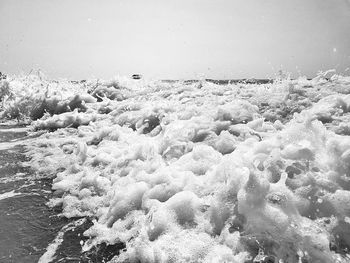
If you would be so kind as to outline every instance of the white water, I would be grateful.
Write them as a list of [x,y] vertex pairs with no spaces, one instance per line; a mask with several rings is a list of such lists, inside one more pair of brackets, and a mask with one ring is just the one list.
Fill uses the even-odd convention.
[[14,190],[0,194],[0,201],[6,199],[19,195],[21,195],[21,193],[16,193],[15,190]]
[[47,263],[51,262],[56,258],[55,254],[60,245],[62,244],[64,235],[67,231],[71,230],[85,222],[85,219],[80,219],[78,220],[70,223],[63,227],[58,233],[55,239],[51,242],[47,248],[45,253],[41,256],[38,262],[39,263]]
[[[62,128],[42,136],[30,142],[31,165],[41,174],[50,176],[59,171],[52,186],[58,197],[50,201],[50,205],[63,205],[63,215],[68,217],[87,216],[95,218],[94,225],[84,234],[92,238],[82,248],[86,250],[99,243],[124,242],[127,249],[112,262],[244,262],[249,259],[268,256],[284,262],[297,262],[304,259],[313,262],[347,262],[346,250],[341,251],[340,242],[350,247],[349,203],[350,149],[350,78],[334,75],[329,82],[321,75],[311,81],[301,78],[297,80],[282,80],[273,84],[259,85],[239,84],[222,86],[204,82],[191,84],[154,82],[139,82],[123,78],[97,85],[93,81],[84,86],[74,85],[71,89],[67,82],[55,85],[32,76],[26,79],[17,78],[9,82],[9,91],[13,90],[13,99],[9,96],[5,99],[12,102],[3,111],[4,116],[15,116],[18,108],[22,109],[20,116],[32,116],[37,109],[27,98],[36,98],[36,104],[44,105],[51,113],[58,109],[58,114],[51,116],[47,114],[31,124],[34,130]],[[44,94],[39,88],[41,83],[50,84]],[[26,93],[20,92],[25,85]],[[65,107],[70,104],[75,110]],[[48,252],[51,259],[54,252]]]

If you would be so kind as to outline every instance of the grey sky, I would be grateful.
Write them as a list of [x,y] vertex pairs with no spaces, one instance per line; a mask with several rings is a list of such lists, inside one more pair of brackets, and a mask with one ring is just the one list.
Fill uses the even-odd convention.
[[195,78],[202,75],[213,78],[268,77],[281,68],[298,75],[298,71],[309,76],[313,75],[319,70],[335,68],[342,73],[350,64],[350,5],[348,0],[171,0],[73,0],[0,0],[0,71],[11,73],[29,72],[31,68],[41,69],[51,77],[66,77],[76,79],[88,78],[93,76],[106,78],[116,75],[127,75],[139,73],[149,77],[168,78]]

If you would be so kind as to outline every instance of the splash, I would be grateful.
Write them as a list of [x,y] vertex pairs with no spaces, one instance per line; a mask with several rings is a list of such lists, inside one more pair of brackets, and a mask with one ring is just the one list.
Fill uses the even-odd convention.
[[[15,78],[7,82],[3,99],[14,103],[3,107],[3,117],[15,118],[16,107],[27,110],[17,110],[30,119],[33,130],[50,130],[28,145],[31,166],[44,176],[55,175],[52,188],[56,197],[49,202],[53,206],[62,206],[65,217],[92,217],[94,225],[84,233],[91,238],[82,245],[85,251],[100,243],[114,244],[122,241],[127,248],[110,262],[246,262],[250,260],[254,262],[305,262],[347,262],[350,245],[349,203],[350,199],[350,141],[349,136],[350,78],[337,75],[327,78],[327,71],[310,80],[300,78],[296,80],[284,79],[262,85],[242,83],[219,85],[205,81],[188,83],[181,82],[139,81],[119,77],[111,81],[77,84],[65,89],[63,84],[51,85],[44,91],[40,90],[47,82],[36,79],[24,80]],[[38,119],[35,114],[37,101],[28,102],[28,98],[35,98],[45,105],[45,114]]]

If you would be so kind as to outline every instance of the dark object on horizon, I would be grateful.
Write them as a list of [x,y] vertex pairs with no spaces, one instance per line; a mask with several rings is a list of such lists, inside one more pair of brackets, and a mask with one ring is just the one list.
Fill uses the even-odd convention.
[[1,72],[0,73],[0,80],[8,78],[7,77],[7,76]]
[[87,80],[71,80],[70,82],[73,84],[83,84],[87,82]]
[[132,80],[133,79],[137,80],[142,78],[142,75],[138,74],[133,74],[132,76]]

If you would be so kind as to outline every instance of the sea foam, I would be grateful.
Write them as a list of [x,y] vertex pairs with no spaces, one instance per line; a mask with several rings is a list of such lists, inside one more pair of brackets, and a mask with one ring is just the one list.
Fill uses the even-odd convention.
[[62,206],[64,217],[87,216],[93,218],[93,226],[84,233],[91,238],[83,244],[84,251],[102,242],[110,244],[121,242],[127,247],[111,262],[246,262],[250,260],[257,262],[347,262],[350,244],[349,204],[350,198],[350,141],[349,136],[350,78],[336,75],[328,80],[321,74],[314,79],[299,78],[295,80],[285,79],[266,84],[238,84],[218,85],[208,82],[194,83],[150,81],[138,81],[125,78],[118,78],[104,82],[91,81],[84,84],[54,83],[32,76],[2,81],[2,118],[29,118],[33,130],[50,130],[28,145],[31,166],[44,176],[52,176],[55,196],[49,204]]

